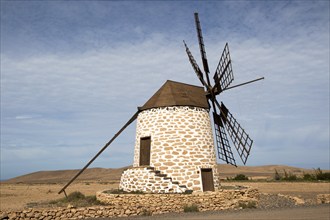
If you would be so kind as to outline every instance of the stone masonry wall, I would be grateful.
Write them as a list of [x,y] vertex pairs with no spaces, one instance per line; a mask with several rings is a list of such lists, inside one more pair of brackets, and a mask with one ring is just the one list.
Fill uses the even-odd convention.
[[215,189],[219,187],[218,174],[215,153],[213,136],[209,113],[206,109],[194,107],[179,106],[177,107],[167,107],[150,109],[141,112],[137,119],[136,138],[133,167],[139,167],[140,149],[140,139],[144,137],[151,137],[151,147],[150,166],[172,178],[173,181],[177,181],[181,185],[185,185],[189,190],[202,191],[201,168],[212,168]]
[[97,192],[97,199],[114,207],[121,207],[126,210],[124,214],[131,215],[140,215],[144,212],[150,212],[150,214],[160,214],[172,212],[183,212],[185,206],[197,205],[199,211],[220,210],[233,209],[241,207],[248,204],[252,204],[256,207],[259,202],[259,193],[257,189],[246,188],[248,189],[232,190],[222,190],[204,193],[202,192],[190,194],[117,194],[109,194],[102,192]]
[[222,190],[215,192],[202,193],[184,194],[109,194],[102,192],[96,193],[97,199],[107,204],[106,206],[84,207],[77,208],[72,206],[65,208],[31,209],[33,208],[18,211],[4,212],[0,211],[1,218],[10,220],[35,219],[59,220],[64,219],[82,219],[101,218],[122,217],[142,215],[153,215],[172,212],[184,212],[184,206],[197,205],[199,211],[216,210],[237,209],[250,203],[257,205],[259,198],[259,192],[254,189],[243,189],[239,190]]
[[119,189],[123,190],[127,192],[138,191],[157,193],[181,193],[185,192],[186,188],[179,185],[177,182],[173,182],[172,179],[167,177],[148,167],[137,167],[135,168],[129,169],[123,172],[121,179],[120,185]]

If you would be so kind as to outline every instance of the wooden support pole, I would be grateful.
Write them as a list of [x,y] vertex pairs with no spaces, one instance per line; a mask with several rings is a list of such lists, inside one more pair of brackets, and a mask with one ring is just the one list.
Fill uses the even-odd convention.
[[102,149],[84,166],[62,189],[57,193],[59,194],[63,192],[66,196],[67,198],[66,192],[65,194],[65,189],[79,176],[83,173],[85,169],[87,169],[90,164],[108,147],[121,133],[124,129],[128,126],[137,118],[139,111],[137,111],[123,127],[118,131],[110,141],[106,143]]

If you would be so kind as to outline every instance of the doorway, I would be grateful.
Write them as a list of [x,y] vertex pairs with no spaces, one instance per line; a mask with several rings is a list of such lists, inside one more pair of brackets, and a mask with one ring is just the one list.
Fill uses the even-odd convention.
[[201,169],[201,173],[202,181],[203,191],[214,191],[214,190],[213,173],[211,168],[203,168]]
[[144,137],[140,139],[140,166],[149,166],[150,164],[150,154],[151,142],[151,138],[150,136],[148,137]]

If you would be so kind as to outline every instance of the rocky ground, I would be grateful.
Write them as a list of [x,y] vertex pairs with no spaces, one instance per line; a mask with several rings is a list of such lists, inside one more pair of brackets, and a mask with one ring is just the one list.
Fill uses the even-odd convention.
[[276,194],[261,194],[260,197],[258,208],[261,209],[267,209],[284,208],[294,207],[296,204],[294,200],[290,198]]
[[[259,219],[280,220],[290,219],[303,220],[309,220],[313,219],[324,220],[330,220],[330,197],[328,193],[326,204],[322,204],[322,201],[312,200],[311,199],[305,200],[295,197],[278,194],[261,193],[258,207],[254,208],[238,209],[233,210],[213,211],[186,213],[170,213],[161,215],[149,216],[140,216],[121,218],[111,218],[111,220],[147,220],[155,219],[160,220],[170,219],[177,220],[195,220],[199,219],[212,220],[218,219],[225,220],[255,220]],[[110,220],[107,218],[88,219],[91,220]]]
[[[298,216],[301,213],[305,213],[306,216],[313,216],[308,219],[325,219],[329,220],[330,205],[315,205],[319,202],[317,196],[324,194],[330,195],[330,182],[279,182],[255,181],[241,182],[223,181],[221,185],[226,186],[240,185],[247,186],[258,189],[261,194],[259,206],[255,209],[234,210],[235,216],[242,216],[238,219],[247,219],[239,213],[247,213],[264,213],[273,213],[273,217],[266,216],[250,219],[273,219],[274,216],[279,214],[279,210],[288,215]],[[1,183],[0,188],[0,213],[7,212],[11,210],[22,210],[28,208],[38,209],[39,208],[47,208],[46,204],[53,200],[63,198],[63,194],[58,196],[57,192],[64,186],[58,183],[24,183],[20,182],[14,183]],[[68,188],[67,193],[75,191],[79,191],[86,195],[95,195],[96,191],[105,190],[118,187],[118,182],[105,182],[101,180],[96,182],[90,181],[81,181],[73,184]],[[179,216],[187,216],[187,213],[177,214],[167,214],[171,217],[153,216],[151,218],[176,219],[227,219],[222,217],[227,215],[233,217],[230,211],[212,213],[214,212],[202,212],[194,213],[188,218]],[[294,214],[288,212],[291,210],[296,210]],[[305,219],[303,218],[294,218],[297,219]],[[227,218],[230,219],[235,219],[237,218]],[[206,218],[207,214],[210,216]]]
[[[191,220],[196,219],[223,219],[221,220],[247,219],[251,220],[258,219],[305,219],[309,219],[330,220],[330,194],[324,194],[316,200],[308,200],[307,202],[303,199],[287,195],[262,193],[257,207],[243,207],[232,209],[217,211],[194,212],[190,213],[170,213],[158,215],[151,215],[151,213],[145,216],[137,216],[114,218],[90,218],[90,220],[108,220],[112,219],[133,220],[144,220],[157,219],[162,220],[166,219],[181,220],[187,219]],[[37,212],[38,209],[28,209],[22,213],[4,213],[0,212],[0,219],[35,219],[36,216],[41,217],[47,216],[44,219],[62,219],[63,215],[67,219],[80,219],[84,217],[81,215],[77,216],[78,212],[85,213],[96,213],[88,216],[98,216],[108,208],[100,206],[102,207],[89,207],[83,208],[69,207],[65,209],[57,209],[57,211],[49,211],[47,208]]]

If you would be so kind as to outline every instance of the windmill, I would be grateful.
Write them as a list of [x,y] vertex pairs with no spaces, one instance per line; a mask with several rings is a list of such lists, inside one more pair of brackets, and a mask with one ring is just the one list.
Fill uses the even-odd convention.
[[[194,13],[196,27],[204,73],[202,72],[184,40],[184,45],[191,64],[200,81],[205,88],[207,94],[207,98],[213,109],[213,120],[215,132],[216,142],[218,153],[218,158],[229,164],[236,166],[236,162],[228,139],[226,131],[227,131],[243,163],[246,164],[253,143],[254,142],[230,112],[226,106],[221,102],[221,105],[217,100],[217,96],[223,92],[230,89],[260,80],[264,79],[263,77],[247,82],[230,87],[228,86],[234,81],[231,58],[230,56],[228,43],[226,43],[219,62],[213,77],[214,85],[211,85],[209,74],[210,74],[202,33],[201,26],[199,19],[198,13]],[[204,74],[207,77],[205,82]]]
[[[122,176],[120,186],[144,191],[146,185],[151,185],[151,189],[157,187],[153,192],[183,192],[188,189],[205,191],[212,190],[218,185],[214,144],[209,114],[210,102],[213,109],[213,119],[216,135],[216,140],[219,158],[233,165],[237,166],[226,134],[226,129],[245,164],[251,148],[253,141],[242,128],[223,103],[218,103],[216,96],[226,90],[262,79],[258,79],[230,87],[228,86],[233,80],[232,66],[227,43],[214,76],[215,85],[211,87],[209,76],[209,72],[198,14],[195,12],[195,18],[200,48],[206,80],[188,48],[184,42],[189,59],[196,73],[204,88],[172,81],[168,81],[142,106],[112,138],[59,192],[66,194],[65,190],[128,126],[137,119],[137,129],[133,168],[125,171]],[[195,121],[199,119],[204,117],[203,121]],[[149,122],[152,124],[144,124],[141,128],[141,124]],[[189,118],[196,117],[194,121]],[[164,138],[169,141],[164,143]],[[168,143],[174,143],[171,147]],[[146,175],[146,179],[140,179]],[[178,136],[182,132],[182,137]],[[201,141],[197,138],[204,139]],[[193,160],[188,157],[191,156]]]

